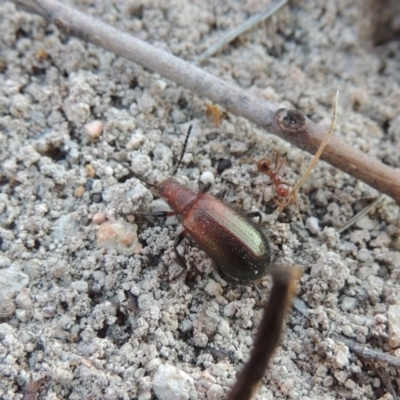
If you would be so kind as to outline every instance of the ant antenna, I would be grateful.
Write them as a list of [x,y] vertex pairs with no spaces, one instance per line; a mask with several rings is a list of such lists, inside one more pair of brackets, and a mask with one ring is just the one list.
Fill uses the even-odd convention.
[[188,129],[183,147],[181,152],[180,157],[171,175],[172,176],[174,176],[177,172],[180,166],[187,147],[188,142],[193,126],[194,125],[190,125]]

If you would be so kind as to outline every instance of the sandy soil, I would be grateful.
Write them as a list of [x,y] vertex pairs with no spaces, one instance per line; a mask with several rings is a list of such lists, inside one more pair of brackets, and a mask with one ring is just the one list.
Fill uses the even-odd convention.
[[[155,183],[167,177],[178,157],[189,123],[195,127],[178,177],[193,190],[210,181],[212,194],[226,187],[226,201],[245,211],[261,210],[264,230],[270,240],[276,262],[299,265],[304,269],[299,296],[311,310],[309,318],[294,310],[290,313],[282,343],[264,380],[256,399],[392,399],[400,390],[399,368],[358,357],[334,337],[337,333],[377,350],[400,357],[400,220],[398,205],[386,197],[371,213],[339,236],[336,230],[379,195],[376,191],[321,161],[299,194],[299,214],[293,206],[277,217],[267,177],[259,175],[249,157],[259,159],[277,150],[286,158],[285,178],[295,183],[310,160],[310,156],[236,116],[224,113],[218,129],[204,112],[208,101],[130,62],[59,32],[56,27],[6,1],[0,3],[0,190],[0,399],[21,399],[26,381],[47,376],[39,394],[42,399],[223,399],[249,353],[262,309],[255,288],[227,285],[213,270],[213,263],[193,245],[184,249],[190,272],[188,279],[169,280],[179,272],[172,245],[179,228],[179,218],[153,221],[137,217],[138,213],[167,209],[167,205],[131,174]],[[228,46],[203,66],[207,71],[257,93],[283,107],[297,107],[313,119],[329,126],[335,91],[341,91],[336,133],[350,144],[396,168],[400,165],[400,42],[395,30],[400,28],[395,6],[383,22],[380,12],[361,1],[342,0],[334,1],[311,0],[293,3]],[[193,60],[227,30],[270,5],[270,1],[225,1],[212,7],[203,1],[131,1],[76,1],[81,9],[187,60]],[[216,168],[220,159],[230,159],[232,167],[221,173]],[[262,296],[268,296],[269,280],[261,286]]]

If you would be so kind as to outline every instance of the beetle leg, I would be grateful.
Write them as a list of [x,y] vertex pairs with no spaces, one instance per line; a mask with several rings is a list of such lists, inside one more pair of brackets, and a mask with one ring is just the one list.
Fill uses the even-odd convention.
[[253,218],[257,217],[259,218],[258,221],[258,225],[260,225],[262,220],[262,214],[258,211],[252,211],[254,212],[250,212],[245,215],[249,218]]
[[177,215],[178,213],[174,211],[159,211],[148,214],[142,214],[140,215],[146,216],[150,216],[156,218],[164,218]]
[[[216,193],[214,196],[215,197],[221,200],[224,198],[227,192],[227,189],[225,188]],[[206,183],[201,189],[201,193],[206,193],[210,190],[211,184],[212,183]]]
[[225,189],[223,189],[216,193],[214,197],[219,198],[217,199],[223,200],[227,192],[227,191],[226,187]]
[[210,190],[211,184],[212,183],[207,182],[209,183],[204,184],[204,186],[202,186],[201,191],[201,193],[206,193]]
[[187,271],[186,261],[184,257],[178,251],[178,247],[179,245],[185,237],[185,231],[182,231],[176,238],[174,242],[174,251],[177,258],[178,264],[183,268],[182,271],[177,274],[177,275],[170,279],[170,281],[174,281],[180,277],[181,275]]

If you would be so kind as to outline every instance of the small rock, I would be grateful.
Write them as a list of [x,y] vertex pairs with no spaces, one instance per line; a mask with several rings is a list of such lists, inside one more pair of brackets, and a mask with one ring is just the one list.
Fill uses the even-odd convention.
[[4,339],[6,335],[12,335],[15,333],[14,328],[9,325],[6,323],[1,323],[0,326],[0,340],[2,340]]
[[6,268],[10,266],[11,264],[11,260],[7,257],[3,255],[0,255],[0,269],[2,268]]
[[230,152],[235,155],[240,155],[245,153],[249,150],[247,145],[245,142],[239,141],[234,141],[231,145]]
[[133,134],[130,139],[126,145],[127,150],[131,150],[130,151],[138,149],[140,147],[141,147],[145,140],[145,135],[140,131],[142,130],[139,130]]
[[318,218],[314,217],[308,217],[306,221],[306,227],[313,235],[317,235],[321,230],[319,225],[319,221]]
[[215,180],[214,175],[211,171],[205,171],[201,174],[200,179],[200,181],[204,184],[214,184]]
[[152,386],[156,397],[160,400],[185,400],[189,399],[190,392],[194,387],[194,380],[185,372],[175,367],[168,365],[160,365],[153,377]]
[[389,338],[388,342],[391,347],[394,348],[400,347],[400,305],[390,305],[388,308],[388,324]]
[[77,198],[81,198],[83,195],[85,191],[85,187],[83,186],[78,186],[74,191],[74,196]]
[[217,384],[214,384],[208,389],[207,394],[207,398],[210,400],[216,400],[223,399],[225,394],[225,393],[222,386]]
[[98,247],[113,250],[120,254],[127,255],[137,254],[140,253],[142,247],[138,240],[137,231],[137,225],[128,223],[121,221],[107,221],[100,225],[97,243]]
[[26,322],[28,319],[28,314],[26,310],[24,309],[17,308],[15,311],[15,315],[18,320],[22,322]]
[[229,335],[230,331],[230,326],[227,320],[222,319],[219,324],[217,329],[219,334],[220,334],[225,337],[226,337]]
[[356,222],[356,226],[361,229],[369,231],[373,229],[375,225],[374,221],[373,221],[367,216],[365,216]]
[[140,310],[148,310],[153,306],[155,302],[154,295],[151,293],[144,293],[146,294],[141,294],[138,298],[138,306]]
[[104,122],[103,122],[99,120],[95,120],[85,124],[84,129],[86,130],[85,131],[90,137],[95,139],[99,137],[101,134],[104,128]]
[[76,213],[72,213],[63,215],[54,222],[51,235],[53,239],[64,242],[66,238],[71,238],[75,236],[79,228],[78,217]]
[[210,279],[206,286],[204,290],[209,294],[212,296],[216,296],[222,294],[223,291],[221,285],[215,281],[211,279]]
[[107,217],[105,213],[97,213],[92,216],[92,221],[95,225],[99,225],[103,223],[107,220]]
[[14,298],[16,294],[20,293],[29,283],[30,279],[26,274],[22,272],[20,266],[13,264],[7,268],[0,269],[0,318],[6,318],[10,316],[15,310]]
[[356,304],[356,299],[353,297],[344,296],[341,301],[341,302],[340,306],[343,311],[348,311],[353,310]]
[[350,355],[347,346],[341,344],[336,347],[338,347],[340,346],[336,354],[336,358],[335,359],[337,364],[339,368],[342,368],[348,366],[350,362],[349,361],[349,357]]
[[28,310],[32,308],[33,306],[32,300],[30,294],[30,290],[28,289],[23,289],[18,295],[15,300],[17,306],[23,309]]

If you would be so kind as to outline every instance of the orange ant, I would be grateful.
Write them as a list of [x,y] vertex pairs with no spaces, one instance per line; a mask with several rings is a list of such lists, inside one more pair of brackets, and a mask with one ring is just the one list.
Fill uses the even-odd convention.
[[339,92],[337,91],[334,105],[333,116],[330,127],[319,147],[316,153],[313,157],[309,165],[300,178],[294,187],[283,179],[279,172],[285,161],[283,158],[280,162],[280,155],[278,151],[273,152],[275,160],[273,168],[269,158],[262,159],[256,163],[259,171],[267,175],[270,179],[274,187],[274,199],[278,206],[278,212],[280,212],[292,201],[294,201],[298,208],[297,201],[297,193],[308,177],[311,171],[317,163],[329,140],[333,132],[336,120],[337,114]]
[[274,164],[272,165],[270,158],[265,158],[257,161],[257,165],[258,171],[263,173],[269,177],[273,186],[274,194],[274,200],[276,204],[280,207],[285,207],[291,201],[292,185],[284,180],[283,179],[279,172],[286,161],[281,157],[278,151],[274,151]]

